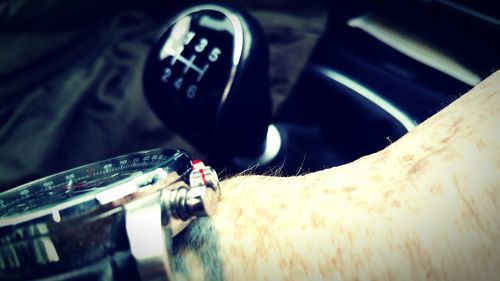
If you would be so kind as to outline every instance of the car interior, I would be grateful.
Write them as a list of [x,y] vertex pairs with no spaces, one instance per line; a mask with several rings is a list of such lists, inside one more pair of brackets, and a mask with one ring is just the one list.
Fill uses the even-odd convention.
[[[383,149],[400,138],[500,68],[500,5],[494,1],[436,0],[313,0],[309,1],[265,0],[226,1],[104,0],[0,1],[0,279],[52,278],[56,280],[108,280],[115,276],[117,280],[158,280],[174,276],[170,267],[176,253],[173,243],[196,218],[213,215],[221,195],[218,181],[240,174],[260,174],[278,176],[300,175],[342,165]],[[197,239],[203,240],[212,234],[200,230]]]
[[[331,1],[326,28],[321,38],[316,45],[290,96],[272,121],[287,128],[287,134],[293,135],[297,142],[289,141],[291,159],[298,164],[303,156],[304,169],[316,170],[349,162],[362,156],[382,149],[399,138],[489,75],[493,70],[498,68],[498,56],[496,52],[500,47],[500,41],[495,39],[499,33],[498,8],[492,1],[434,1]],[[292,168],[286,170],[290,175],[294,172]],[[301,151],[294,155],[291,151]]]
[[[207,122],[219,125],[197,127],[195,119],[176,117],[190,110],[185,108],[172,115],[162,116],[162,110],[154,105],[166,106],[170,102],[153,98],[152,106],[165,123],[177,129],[179,133],[212,158],[211,162],[230,174],[251,168],[254,173],[264,173],[274,170],[283,175],[291,175],[309,172],[344,164],[382,149],[399,138],[479,82],[499,66],[496,51],[500,46],[496,39],[499,29],[498,15],[491,2],[481,1],[472,4],[462,1],[332,1],[325,5],[328,12],[325,18],[312,16],[311,21],[324,22],[323,30],[309,53],[289,91],[276,106],[268,106],[273,78],[266,75],[267,58],[263,53],[270,47],[264,35],[259,35],[258,27],[249,27],[247,35],[253,37],[248,60],[254,64],[242,62],[231,93],[239,96],[242,100],[226,106],[236,108],[226,110],[219,105],[219,120]],[[175,88],[161,90],[160,86],[150,90],[147,85],[152,85],[146,64],[145,80],[146,96],[155,96],[159,92],[176,92]],[[214,143],[207,142],[203,137],[210,135],[209,131],[216,134]],[[297,54],[289,51],[288,59],[292,61]],[[194,116],[201,109],[197,109],[187,115]],[[201,138],[193,135],[203,133]],[[250,25],[260,25],[251,21]]]
[[[3,57],[6,66],[11,62],[35,61],[9,73],[7,68],[1,76],[3,87],[1,181],[3,189],[55,172],[103,158],[156,146],[176,146],[209,161],[227,176],[250,169],[254,173],[301,174],[348,163],[362,156],[382,149],[399,138],[472,87],[499,67],[499,10],[496,2],[484,0],[471,2],[458,0],[409,1],[373,0],[339,1],[317,1],[306,4],[295,1],[222,1],[244,22],[242,58],[237,65],[232,65],[226,51],[212,49],[208,59],[219,59],[219,65],[204,72],[205,78],[200,85],[189,90],[193,97],[206,96],[200,101],[195,97],[188,102],[168,97],[167,93],[179,91],[176,87],[189,87],[181,84],[166,86],[158,77],[166,78],[166,68],[151,58],[155,52],[165,52],[166,37],[172,36],[168,28],[184,8],[215,3],[149,1],[142,5],[129,1],[121,3],[122,9],[134,9],[153,14],[156,21],[147,31],[155,36],[141,37],[141,29],[129,32],[102,35],[109,44],[113,39],[142,41],[139,58],[118,67],[102,70],[108,73],[117,73],[111,81],[128,79],[132,85],[118,85],[133,92],[130,104],[112,117],[93,122],[102,127],[97,134],[81,124],[85,112],[64,111],[58,104],[38,111],[39,104],[56,104],[63,101],[40,98],[32,108],[23,102],[33,88],[44,87],[49,71],[37,69],[38,65],[51,65],[59,75],[67,69],[59,66],[54,57],[61,58],[60,66],[74,65],[70,58],[55,50],[48,59],[27,56],[30,43],[25,51],[12,45]],[[84,13],[84,20],[74,16],[76,23],[89,21],[98,5],[90,1],[78,12],[65,6],[35,7],[31,10],[5,5],[3,29],[8,36],[23,31],[46,31],[62,23],[46,24],[55,14],[67,11],[66,22],[73,14]],[[206,32],[210,42],[233,48],[232,37],[218,25],[211,29],[201,26],[198,35]],[[190,62],[186,54],[173,71],[185,71],[191,80],[204,71],[200,62]],[[42,134],[45,123],[30,124],[41,115],[47,124],[59,124],[53,130],[67,129],[62,133]],[[110,23],[125,26],[142,22],[139,18],[130,17]],[[100,109],[113,108],[117,103],[114,96],[100,101]],[[142,115],[145,120],[129,122],[118,115]],[[67,103],[82,104],[91,97],[67,98]],[[36,39],[42,45],[57,41],[47,35]],[[88,53],[96,52],[83,40],[77,44]],[[16,93],[9,83],[17,80],[21,90]],[[134,68],[132,77],[119,67]],[[223,92],[230,97],[224,105],[220,99]],[[27,133],[16,134],[25,124]],[[18,49],[18,57],[6,57]],[[107,87],[94,86],[106,92]],[[152,129],[144,134],[142,127]],[[25,137],[34,133],[35,138]],[[67,77],[60,80],[69,83]]]

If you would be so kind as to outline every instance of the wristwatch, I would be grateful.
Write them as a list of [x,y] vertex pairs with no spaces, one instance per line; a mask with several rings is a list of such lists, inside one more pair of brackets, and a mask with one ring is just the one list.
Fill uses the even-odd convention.
[[16,280],[39,279],[68,280],[109,279],[173,280],[173,259],[172,242],[174,237],[196,218],[213,214],[220,196],[218,176],[215,171],[201,162],[192,160],[186,151],[160,148],[121,156],[83,166],[33,181],[7,191],[0,193],[0,280]]

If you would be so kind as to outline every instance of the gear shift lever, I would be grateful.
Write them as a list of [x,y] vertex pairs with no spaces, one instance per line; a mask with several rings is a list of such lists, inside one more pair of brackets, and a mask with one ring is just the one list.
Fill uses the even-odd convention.
[[255,21],[247,15],[234,9],[217,5],[199,5],[182,12],[169,23],[149,55],[145,67],[143,80],[146,98],[153,109],[163,122],[175,129],[184,137],[202,151],[210,154],[215,153],[222,154],[228,158],[240,157],[245,158],[257,158],[264,152],[270,119],[271,107],[268,78],[269,56],[263,33]]

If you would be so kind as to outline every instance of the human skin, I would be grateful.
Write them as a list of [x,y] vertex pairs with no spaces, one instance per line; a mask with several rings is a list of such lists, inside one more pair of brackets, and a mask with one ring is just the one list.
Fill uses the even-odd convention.
[[197,248],[181,249],[178,254],[184,261],[188,279],[207,279],[207,262],[202,262],[196,251],[211,251],[219,261],[220,273],[225,280],[446,280],[500,280],[500,70],[447,107],[383,150],[342,166],[296,177],[240,176],[222,182],[222,198],[217,211],[208,221],[219,243],[209,245],[203,243]]

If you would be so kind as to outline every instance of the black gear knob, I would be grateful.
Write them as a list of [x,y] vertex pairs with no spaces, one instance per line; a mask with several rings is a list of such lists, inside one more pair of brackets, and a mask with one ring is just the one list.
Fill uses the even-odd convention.
[[256,22],[248,15],[233,8],[216,5],[200,5],[187,9],[180,13],[169,23],[150,53],[146,62],[143,79],[146,98],[153,109],[163,122],[173,128],[202,151],[206,153],[221,153],[228,157],[252,157],[260,154],[264,148],[267,130],[270,121],[271,107],[268,78],[269,58],[268,47],[262,31]]

